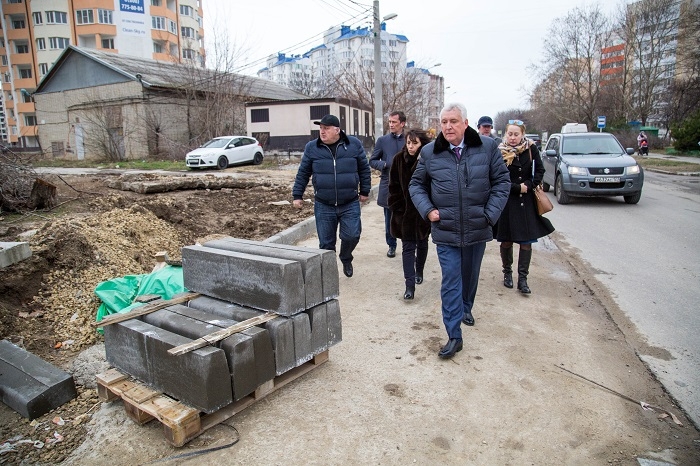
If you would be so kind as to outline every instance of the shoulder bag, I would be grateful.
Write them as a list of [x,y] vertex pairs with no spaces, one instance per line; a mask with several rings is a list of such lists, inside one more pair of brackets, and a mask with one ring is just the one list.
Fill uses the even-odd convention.
[[[537,210],[539,215],[543,215],[552,210],[553,210],[553,205],[552,203],[542,189],[542,185],[541,183],[534,187],[534,193],[536,201]],[[535,168],[535,163],[531,153],[531,149],[528,147],[531,162],[532,166],[532,178],[534,184]]]

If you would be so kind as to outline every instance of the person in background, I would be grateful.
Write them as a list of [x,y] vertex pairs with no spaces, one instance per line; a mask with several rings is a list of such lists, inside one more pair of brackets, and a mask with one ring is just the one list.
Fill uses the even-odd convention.
[[519,244],[517,289],[524,294],[530,294],[531,290],[527,281],[532,254],[532,245],[540,238],[553,232],[554,228],[549,220],[538,214],[537,209],[534,188],[541,183],[545,170],[536,144],[525,136],[526,127],[521,120],[510,120],[505,129],[505,140],[498,146],[510,174],[510,191],[507,203],[499,219],[494,228],[496,240],[500,242],[500,253],[504,277],[503,282],[505,287],[513,288],[512,266],[513,262],[513,243]]
[[478,121],[477,125],[477,129],[480,135],[494,139],[499,145],[502,141],[502,139],[498,137],[494,137],[493,132],[493,120],[488,116],[482,116]]
[[428,144],[431,140],[427,133],[421,130],[414,129],[405,134],[406,143],[402,150],[394,156],[390,172],[388,204],[391,215],[390,227],[392,236],[402,240],[402,261],[405,283],[404,299],[414,299],[415,285],[423,283],[423,274],[428,252],[428,239],[430,232],[430,223],[422,218],[414,206],[409,193],[409,183],[417,165],[420,148]]
[[480,269],[487,242],[493,239],[492,226],[496,223],[507,200],[510,184],[508,171],[494,140],[480,135],[468,125],[466,109],[463,104],[453,103],[444,107],[440,114],[441,132],[435,140],[422,148],[417,166],[409,185],[411,198],[420,215],[431,222],[431,234],[436,245],[442,273],[441,294],[443,320],[448,336],[448,342],[438,353],[439,357],[445,359],[452,357],[463,348],[461,322],[469,326],[474,325],[472,310],[477,289]]
[[306,144],[292,191],[294,208],[303,207],[303,194],[311,178],[315,196],[314,213],[320,249],[335,250],[339,226],[341,243],[339,258],[343,266],[343,272],[348,278],[353,276],[352,253],[359,242],[361,231],[361,203],[367,201],[371,187],[371,172],[363,146],[359,139],[345,134],[340,128],[339,119],[333,115],[327,115],[314,123],[320,126],[320,137]]
[[396,238],[392,236],[390,229],[390,221],[391,213],[388,207],[388,194],[389,176],[393,158],[405,145],[405,138],[403,133],[406,122],[406,117],[404,113],[400,111],[395,111],[390,113],[388,121],[389,125],[389,133],[378,138],[376,141],[374,149],[369,161],[369,166],[381,172],[380,182],[377,195],[377,201],[378,205],[384,208],[386,242],[389,248],[386,256],[392,258],[396,256],[396,249],[397,243]]
[[638,154],[641,155],[648,155],[648,138],[644,131],[640,131],[640,132],[637,137],[638,147]]

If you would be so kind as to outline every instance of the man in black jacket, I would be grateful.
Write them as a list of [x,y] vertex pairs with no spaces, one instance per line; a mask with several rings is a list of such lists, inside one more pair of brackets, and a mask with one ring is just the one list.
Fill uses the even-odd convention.
[[370,167],[380,171],[381,175],[377,198],[378,205],[384,208],[385,226],[385,235],[388,248],[387,257],[393,258],[396,254],[397,240],[392,235],[390,231],[390,226],[391,212],[388,207],[389,185],[389,179],[390,171],[394,155],[401,151],[405,145],[404,128],[406,124],[406,117],[404,113],[399,111],[395,111],[390,113],[388,121],[389,125],[389,133],[378,138],[376,141],[374,149],[369,161]]
[[343,272],[348,277],[353,276],[352,253],[359,242],[361,231],[361,214],[360,203],[367,201],[371,187],[371,179],[370,168],[361,142],[356,138],[345,134],[340,128],[340,122],[335,115],[327,115],[314,123],[320,126],[320,137],[306,144],[292,191],[294,207],[301,208],[303,204],[303,195],[310,178],[313,184],[315,201],[314,212],[320,249],[336,250],[336,241],[339,225],[341,244],[339,257],[343,265]]
[[509,173],[496,143],[493,139],[482,136],[468,126],[465,107],[461,104],[448,104],[441,112],[441,132],[435,141],[422,148],[418,164],[409,185],[410,197],[421,216],[431,222],[431,232],[437,251],[442,273],[441,294],[443,321],[448,334],[448,341],[438,354],[440,358],[450,358],[463,347],[461,323],[469,326],[474,325],[472,309],[477,289],[481,264],[487,242],[493,239],[492,227],[498,219],[507,201],[511,185]]

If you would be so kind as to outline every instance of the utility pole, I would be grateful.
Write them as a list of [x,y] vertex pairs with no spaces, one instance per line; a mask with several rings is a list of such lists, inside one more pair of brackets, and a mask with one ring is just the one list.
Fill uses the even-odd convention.
[[374,0],[373,5],[373,11],[374,21],[373,25],[374,41],[374,106],[375,128],[375,140],[379,137],[383,135],[383,107],[382,84],[381,42],[381,28],[379,6],[379,0]]

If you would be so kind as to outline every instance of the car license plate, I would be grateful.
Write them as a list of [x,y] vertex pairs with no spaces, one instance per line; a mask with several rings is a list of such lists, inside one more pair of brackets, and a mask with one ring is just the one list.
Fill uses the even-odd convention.
[[595,177],[594,182],[597,183],[619,183],[620,181],[620,177]]

